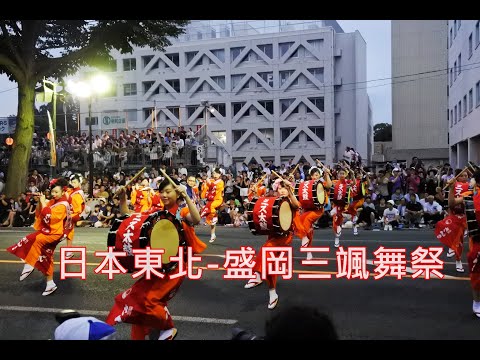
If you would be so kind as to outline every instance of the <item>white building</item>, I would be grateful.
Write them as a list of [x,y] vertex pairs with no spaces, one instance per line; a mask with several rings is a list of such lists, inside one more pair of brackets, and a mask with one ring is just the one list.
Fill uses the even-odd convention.
[[447,65],[447,50],[445,46],[447,31],[447,20],[391,20],[392,50],[392,149],[386,152],[385,161],[406,161],[409,165],[413,156],[421,158],[425,165],[443,163],[448,160],[447,87],[446,71]]
[[[313,164],[316,157],[330,165],[342,157],[346,146],[354,147],[367,162],[371,157],[373,138],[370,104],[366,89],[366,44],[359,32],[345,34],[336,21],[250,21],[192,21],[185,33],[163,52],[138,47],[132,54],[111,53],[116,61],[116,70],[111,76],[116,84],[112,94],[92,103],[93,133],[101,131],[137,130],[155,127],[163,133],[167,127],[184,126],[202,134],[205,123],[209,140],[207,150],[208,161],[226,164],[248,162],[253,159],[262,164],[267,160],[279,164],[293,158],[295,163],[302,158]],[[81,131],[88,131],[88,104],[81,102]]]
[[480,160],[480,70],[478,65],[480,61],[480,20],[448,20],[448,73],[449,95],[448,99],[449,119],[449,126],[450,164],[456,168],[463,168],[469,160],[477,164]]

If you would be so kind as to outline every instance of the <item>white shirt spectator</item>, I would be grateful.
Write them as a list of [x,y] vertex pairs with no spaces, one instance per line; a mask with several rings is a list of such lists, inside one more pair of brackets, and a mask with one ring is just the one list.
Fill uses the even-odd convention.
[[424,211],[426,213],[432,213],[435,211],[441,213],[443,209],[441,205],[439,205],[435,200],[431,205],[430,202],[426,201],[423,205]]
[[394,208],[391,210],[387,208],[387,209],[384,210],[383,217],[385,223],[390,222],[396,220],[396,217],[399,216],[399,212],[398,209]]
[[178,173],[179,175],[183,175],[188,176],[188,172],[186,168],[183,166],[179,168],[178,169]]
[[[406,201],[406,202],[410,202],[410,193],[407,193],[404,197]],[[421,202],[420,201],[418,194],[415,194],[416,200],[417,202]]]

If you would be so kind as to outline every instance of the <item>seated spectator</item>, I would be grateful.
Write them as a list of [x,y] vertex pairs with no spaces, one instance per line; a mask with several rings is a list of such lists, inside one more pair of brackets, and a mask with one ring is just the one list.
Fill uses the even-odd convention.
[[421,202],[417,202],[416,197],[412,196],[410,201],[406,203],[406,211],[405,218],[410,228],[414,227],[419,228],[419,226],[421,219],[423,215],[423,206],[419,203]]
[[430,195],[428,196],[427,196],[425,204],[423,205],[424,213],[424,220],[427,225],[427,223],[433,228],[436,223],[443,218],[443,210],[442,206],[437,203],[439,202],[434,201],[434,196]]
[[377,220],[382,220],[383,218],[383,214],[385,209],[387,209],[386,201],[385,198],[381,198],[378,205],[375,208],[376,221]]
[[400,200],[400,204],[397,207],[397,209],[399,213],[399,223],[405,223],[406,205],[406,201],[404,198]]
[[394,204],[395,204],[393,200],[388,200],[387,203],[388,204],[388,208],[384,210],[383,214],[383,218],[384,230],[387,231],[387,230],[392,232],[393,228],[397,228],[399,224],[399,214],[398,209],[394,208]]
[[404,196],[401,191],[401,188],[396,188],[394,193],[392,195],[391,200],[393,200],[396,206],[400,204],[400,200],[404,198]]
[[371,200],[371,197],[367,195],[363,204],[361,209],[360,210],[358,218],[358,223],[361,224],[365,224],[365,230],[369,230],[375,221],[376,214],[375,207]]
[[419,202],[420,200],[419,196],[415,193],[415,189],[413,188],[409,188],[409,192],[405,195],[405,199],[407,203],[411,201],[411,198],[415,197],[416,202]]
[[100,206],[99,204],[96,204],[93,211],[90,214],[89,220],[92,227],[95,226],[93,225],[99,221]]

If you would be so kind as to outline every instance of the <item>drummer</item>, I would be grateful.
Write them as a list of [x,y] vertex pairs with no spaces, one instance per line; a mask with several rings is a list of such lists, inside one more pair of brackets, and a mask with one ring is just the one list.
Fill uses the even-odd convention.
[[[275,197],[280,197],[278,196],[287,197],[293,211],[297,210],[300,204],[293,193],[292,188],[289,182],[281,178],[275,180],[272,186],[275,193]],[[275,247],[290,246],[293,238],[293,231],[291,231],[285,236],[281,236],[273,232],[269,235],[263,247]],[[276,291],[276,287],[277,275],[273,275],[265,274],[269,289],[269,298],[268,309],[272,310],[277,306],[279,297]],[[244,287],[247,289],[255,287],[259,285],[263,282],[260,276],[262,269],[262,251],[260,249],[255,260],[255,265],[253,269],[256,277],[254,279],[250,279]]]
[[[114,325],[122,322],[132,324],[131,335],[131,340],[144,340],[152,330],[160,330],[159,340],[173,340],[177,333],[173,320],[167,308],[167,302],[173,298],[183,281],[186,275],[180,275],[172,279],[172,275],[177,275],[182,268],[187,274],[188,262],[185,258],[183,266],[178,266],[170,273],[162,278],[155,276],[148,280],[143,276],[127,291],[119,293],[115,298],[115,302],[106,320],[107,324]],[[165,210],[180,219],[188,247],[192,247],[194,255],[200,253],[206,248],[206,244],[199,240],[194,231],[194,225],[198,224],[201,219],[197,207],[187,194],[185,188],[175,180],[165,179],[160,183],[158,187]],[[119,196],[121,213],[128,214],[125,191],[121,188]],[[179,210],[179,203],[185,199],[187,206]],[[125,313],[125,308],[132,309]],[[175,182],[174,187],[170,181]]]
[[353,227],[353,233],[355,236],[358,235],[358,227],[357,223],[358,219],[358,209],[362,209],[364,201],[368,191],[370,184],[370,180],[368,176],[362,171],[359,167],[355,172],[355,178],[352,182],[348,190],[348,206],[344,213],[351,215],[352,219]]
[[[313,240],[313,224],[324,215],[324,207],[320,208],[310,208],[306,209],[302,208],[302,212],[297,214],[294,218],[295,232],[296,236],[301,239],[301,247],[310,247]],[[321,181],[326,195],[328,191],[332,185],[332,182],[328,171],[323,172],[320,168],[313,166],[309,170],[310,179],[315,182],[319,180]],[[311,260],[313,256],[311,252],[307,252],[307,260]],[[328,203],[328,196],[325,196],[326,203]],[[323,180],[321,178],[323,174]]]
[[149,186],[149,178],[144,178],[140,184],[135,184],[132,189],[131,196],[131,204],[133,204],[135,212],[142,212],[147,211],[151,208],[152,204],[152,198],[154,194],[153,190]]

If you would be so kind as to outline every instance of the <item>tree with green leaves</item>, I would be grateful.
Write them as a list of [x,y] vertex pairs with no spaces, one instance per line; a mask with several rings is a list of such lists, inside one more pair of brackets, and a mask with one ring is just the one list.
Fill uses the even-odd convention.
[[188,20],[0,20],[0,74],[6,74],[10,80],[18,83],[18,109],[12,156],[8,167],[6,189],[7,196],[15,196],[25,190],[34,128],[35,88],[44,78],[60,79],[65,76],[74,74],[83,66],[102,68],[112,61],[110,51],[115,49],[123,54],[132,52],[135,47],[148,47],[160,51],[171,44],[168,37],[174,38],[183,33]]
[[375,124],[373,129],[374,131],[374,141],[378,141],[385,142],[392,141],[392,124],[386,123],[377,123],[379,124]]

